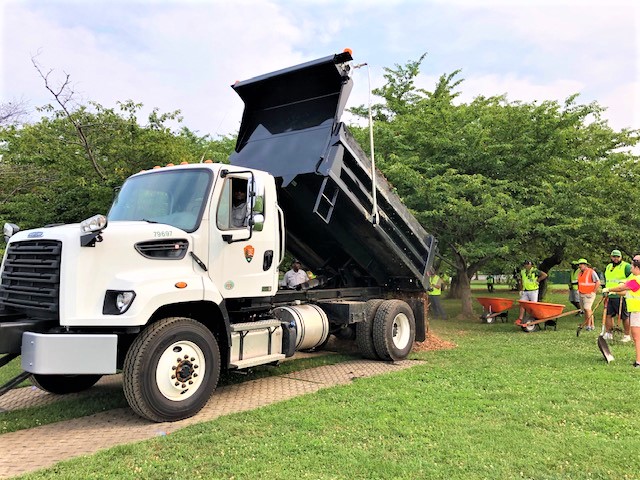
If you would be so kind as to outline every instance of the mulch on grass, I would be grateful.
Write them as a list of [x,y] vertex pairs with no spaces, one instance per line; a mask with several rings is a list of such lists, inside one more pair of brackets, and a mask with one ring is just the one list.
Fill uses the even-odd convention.
[[418,342],[414,343],[413,350],[414,352],[443,350],[456,348],[457,346],[455,343],[438,338],[437,336],[432,333],[428,335],[426,340],[422,342]]

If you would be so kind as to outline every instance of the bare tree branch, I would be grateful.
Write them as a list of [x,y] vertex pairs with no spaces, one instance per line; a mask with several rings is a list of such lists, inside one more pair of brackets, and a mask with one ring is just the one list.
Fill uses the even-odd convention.
[[18,101],[14,101],[0,104],[0,126],[15,124],[22,122],[23,118],[27,113],[27,108],[26,101],[22,100]]
[[46,88],[53,96],[75,129],[78,136],[87,156],[92,164],[94,169],[101,179],[105,180],[106,176],[96,159],[87,137],[83,128],[72,115],[67,105],[75,93],[71,86],[69,74],[65,74],[65,79],[56,92],[49,82],[49,77],[53,70],[50,70],[45,75],[34,57],[32,57],[32,63],[44,82]]

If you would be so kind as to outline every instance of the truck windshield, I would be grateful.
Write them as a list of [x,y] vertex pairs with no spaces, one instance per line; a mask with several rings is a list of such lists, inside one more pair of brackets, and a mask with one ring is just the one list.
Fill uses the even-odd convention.
[[206,169],[178,169],[150,173],[129,178],[125,183],[113,203],[108,216],[110,221],[136,220],[161,223],[177,227],[187,232],[193,232],[199,227],[202,216],[213,178],[211,170]]

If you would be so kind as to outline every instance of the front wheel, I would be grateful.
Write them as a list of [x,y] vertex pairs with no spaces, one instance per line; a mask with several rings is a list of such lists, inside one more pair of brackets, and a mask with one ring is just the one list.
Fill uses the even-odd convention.
[[65,394],[81,392],[90,388],[94,385],[101,379],[102,375],[54,375],[32,374],[31,379],[33,384],[42,390],[56,394]]
[[125,395],[130,406],[140,416],[156,422],[175,421],[192,416],[203,408],[217,385],[220,373],[220,353],[216,339],[208,328],[193,319],[177,317],[173,317],[160,320],[146,328],[135,340],[127,353],[123,370],[123,384]]
[[375,349],[378,357],[384,360],[401,360],[407,357],[413,346],[416,328],[415,323],[415,318],[411,309],[406,302],[399,300],[386,300],[379,307],[376,313],[373,324],[373,337]]

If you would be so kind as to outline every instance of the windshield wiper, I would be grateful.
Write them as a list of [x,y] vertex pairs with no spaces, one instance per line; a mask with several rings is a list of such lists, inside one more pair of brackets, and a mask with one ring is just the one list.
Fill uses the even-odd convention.
[[148,223],[152,223],[155,224],[160,222],[148,219],[143,219],[145,218],[141,219],[141,221],[144,221]]

